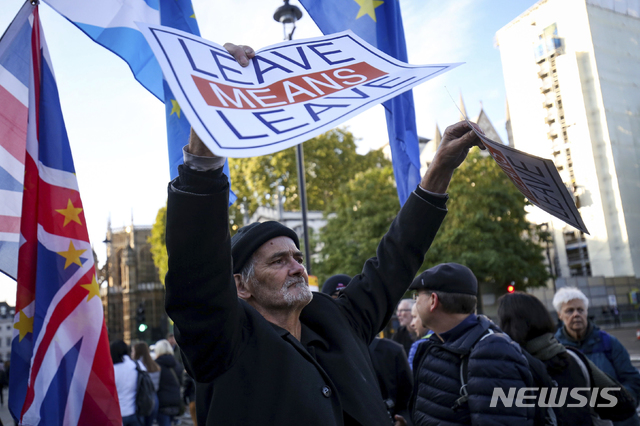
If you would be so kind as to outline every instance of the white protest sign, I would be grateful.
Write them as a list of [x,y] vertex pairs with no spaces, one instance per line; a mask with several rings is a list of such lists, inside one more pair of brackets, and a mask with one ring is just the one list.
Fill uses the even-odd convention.
[[490,154],[524,196],[533,204],[577,229],[589,234],[575,205],[569,191],[562,181],[554,164],[551,160],[545,159],[522,152],[491,140],[474,129],[475,133],[480,137]]
[[193,35],[167,27],[138,24],[154,52],[166,79],[181,109],[200,138],[217,156],[246,157],[269,154],[296,145],[333,128],[350,118],[461,64],[414,66],[400,62],[377,50],[349,31],[311,39],[291,41],[258,50],[248,67],[242,68],[223,47]]

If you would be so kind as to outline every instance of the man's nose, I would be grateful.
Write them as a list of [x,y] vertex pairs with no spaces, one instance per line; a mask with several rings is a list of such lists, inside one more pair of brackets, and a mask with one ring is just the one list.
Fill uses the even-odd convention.
[[294,276],[300,276],[304,274],[305,268],[303,264],[298,262],[294,259],[292,261],[292,266],[289,270],[289,275]]

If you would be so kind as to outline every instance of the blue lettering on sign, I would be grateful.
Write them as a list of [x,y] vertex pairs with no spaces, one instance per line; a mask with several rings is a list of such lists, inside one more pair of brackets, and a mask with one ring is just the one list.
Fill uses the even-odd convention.
[[185,44],[183,39],[179,39],[179,42],[182,48],[188,59],[193,70],[212,77],[217,78],[219,77],[217,75],[207,71],[198,68],[195,63],[188,49]]
[[271,52],[272,54],[288,61],[306,70],[312,69],[311,68],[311,66],[304,52],[302,46],[301,48],[300,46],[295,49],[297,50],[301,60],[303,62],[302,64],[286,56],[279,52]]
[[269,121],[262,117],[266,115],[282,112],[286,111],[283,109],[279,109],[277,110],[262,112],[254,112],[253,115],[272,131],[277,134],[279,134],[295,130],[308,125],[308,122],[291,128],[281,130],[272,125],[278,123],[288,121],[294,119],[294,117],[288,117]]
[[236,136],[239,139],[253,139],[267,137],[268,135],[266,134],[249,136],[245,136],[241,135],[239,131],[235,128],[224,114],[223,112],[218,110],[217,112],[221,118],[230,129]]
[[332,60],[327,57],[330,55],[338,54],[343,52],[340,50],[336,50],[325,52],[321,52],[316,48],[326,46],[333,46],[333,42],[326,42],[324,43],[320,43],[312,45],[308,45],[307,47],[319,56],[323,60],[330,65],[334,65],[356,60],[354,58],[350,58],[337,60]]
[[391,84],[401,77],[397,77],[389,80],[389,76],[385,76],[378,79],[368,83],[364,84],[364,86],[376,88],[392,89],[397,87],[416,78],[417,77],[410,77],[399,82],[395,84]]
[[210,49],[210,51],[215,61],[218,66],[223,78],[228,82],[247,85],[253,85],[253,82],[247,82],[236,80],[229,78],[225,72],[227,70],[238,74],[242,74],[242,71],[221,64],[219,58],[230,60],[234,65],[239,66],[235,59],[230,55],[219,52]]
[[[264,82],[263,75],[267,72],[277,68],[289,73],[294,72],[277,63],[258,55],[256,55],[253,60],[254,69],[256,74],[257,79],[260,85]],[[262,70],[259,63],[261,61],[272,65]]]
[[[323,113],[328,110],[332,108],[342,108],[349,107],[349,105],[341,104],[321,104],[305,103],[304,106],[311,117],[316,122],[320,120],[319,114]],[[319,107],[319,110],[314,110],[314,107]]]

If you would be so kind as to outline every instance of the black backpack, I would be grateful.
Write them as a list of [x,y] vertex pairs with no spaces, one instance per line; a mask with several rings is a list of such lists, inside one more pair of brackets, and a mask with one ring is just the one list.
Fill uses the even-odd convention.
[[[460,396],[456,401],[452,409],[455,411],[467,403],[469,397],[466,389],[468,373],[468,364],[470,355],[477,343],[492,334],[504,334],[499,331],[495,331],[489,328],[471,347],[468,353],[462,357],[460,368],[460,377],[461,381]],[[527,359],[535,387],[550,387],[555,386],[555,383],[548,374],[543,363],[535,358],[523,349],[522,354]],[[539,404],[535,404],[534,426],[557,426],[557,420],[552,408],[548,407],[540,407]]]
[[134,361],[136,365],[136,369],[138,373],[136,396],[136,414],[140,416],[148,416],[152,414],[155,404],[155,398],[156,392],[152,381],[149,375],[146,371],[140,369],[138,362]]

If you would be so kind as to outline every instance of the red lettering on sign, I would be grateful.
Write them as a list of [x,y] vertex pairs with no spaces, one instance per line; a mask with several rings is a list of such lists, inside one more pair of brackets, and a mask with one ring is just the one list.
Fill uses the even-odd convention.
[[350,89],[364,83],[388,74],[364,62],[338,68],[292,77],[258,89],[226,85],[193,75],[192,76],[197,88],[208,105],[221,108],[240,109],[260,109],[304,102],[326,96],[346,89]]

